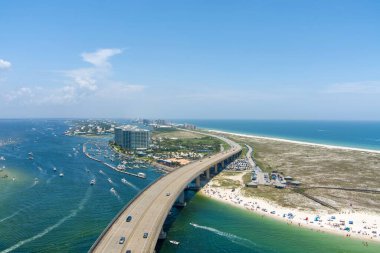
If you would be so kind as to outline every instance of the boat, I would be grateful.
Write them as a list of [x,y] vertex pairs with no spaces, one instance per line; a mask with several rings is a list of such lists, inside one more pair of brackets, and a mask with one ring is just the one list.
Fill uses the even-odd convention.
[[56,172],[57,171],[56,167],[53,167],[53,171]]
[[173,240],[169,240],[169,242],[175,245],[178,245],[180,242]]
[[126,168],[126,166],[121,164],[120,163],[117,167],[118,170],[125,170]]
[[2,156],[1,155],[0,160],[5,161],[6,160],[4,156]]
[[110,182],[108,183],[111,183],[112,185],[113,182],[111,178],[106,179]]
[[65,175],[62,173],[60,173],[59,176],[62,177]]
[[110,192],[115,193],[116,193],[115,189],[112,187],[110,190]]
[[95,181],[97,180],[93,179],[90,181],[90,185],[93,185],[97,182]]
[[139,176],[137,177],[146,178],[146,174],[141,172],[140,171],[137,175]]

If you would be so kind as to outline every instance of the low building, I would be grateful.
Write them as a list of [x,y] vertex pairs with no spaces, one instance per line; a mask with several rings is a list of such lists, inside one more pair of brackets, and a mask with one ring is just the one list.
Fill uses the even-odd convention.
[[139,149],[146,149],[149,147],[151,140],[151,134],[149,130],[144,129],[140,129],[136,126],[127,125],[127,126],[116,127],[115,129],[114,140],[116,144],[120,146],[124,149],[134,150]]

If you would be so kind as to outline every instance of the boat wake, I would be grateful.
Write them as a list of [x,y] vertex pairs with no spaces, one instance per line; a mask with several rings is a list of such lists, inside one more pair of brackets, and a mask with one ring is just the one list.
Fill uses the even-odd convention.
[[221,231],[211,227],[203,226],[197,224],[191,223],[190,224],[190,225],[196,228],[206,230],[225,238],[234,243],[248,248],[257,247],[257,244],[256,244],[250,240],[237,236],[233,234]]
[[121,202],[122,202],[121,198],[117,191],[113,188],[111,188],[110,191],[116,198],[117,196],[117,199]]
[[57,228],[63,224],[66,221],[76,216],[78,212],[82,210],[89,199],[91,195],[91,188],[89,187],[83,199],[82,199],[78,205],[77,209],[71,210],[69,215],[66,216],[59,220],[58,222],[51,226],[46,228],[41,232],[27,239],[20,241],[16,244],[0,252],[1,253],[7,253],[12,251],[20,247],[25,244],[33,241],[37,239],[42,237],[47,234],[51,231]]
[[46,182],[46,184],[50,184],[52,179],[53,179],[57,176],[55,175],[53,175],[53,176],[49,178]]
[[121,181],[122,183],[131,187],[137,191],[138,191],[142,190],[135,185],[128,181],[124,178],[122,178]]

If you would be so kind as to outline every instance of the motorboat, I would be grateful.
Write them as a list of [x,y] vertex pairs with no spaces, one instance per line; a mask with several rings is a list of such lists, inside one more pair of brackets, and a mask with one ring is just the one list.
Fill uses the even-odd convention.
[[53,167],[53,171],[56,172],[57,171],[56,167]]
[[93,185],[97,182],[95,181],[97,180],[93,179],[90,181],[90,185]]
[[59,176],[62,177],[65,175],[62,173],[60,173]]
[[138,175],[138,177],[142,178],[146,178],[146,174],[141,172],[140,172],[136,175]]
[[175,245],[178,245],[180,242],[173,240],[169,240],[169,242]]

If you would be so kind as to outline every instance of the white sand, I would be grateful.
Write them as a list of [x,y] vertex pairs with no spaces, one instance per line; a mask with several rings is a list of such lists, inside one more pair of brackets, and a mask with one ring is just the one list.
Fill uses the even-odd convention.
[[[321,211],[317,212],[311,211],[305,211],[292,208],[286,208],[264,199],[258,198],[245,197],[240,193],[240,189],[231,190],[213,186],[213,181],[211,181],[201,190],[201,194],[212,198],[253,212],[280,220],[296,226],[305,227],[315,231],[335,233],[344,237],[349,236],[355,237],[367,241],[380,241],[380,230],[377,225],[380,221],[380,217],[378,214],[359,212],[355,212],[351,210],[345,210],[339,213],[327,213],[327,211]],[[291,219],[287,214],[291,213],[295,216]],[[349,232],[344,230],[346,227],[350,228]],[[314,220],[319,215],[319,221]],[[335,219],[330,218],[335,215]],[[350,220],[354,224],[349,224]],[[274,210],[274,214],[270,213]],[[236,176],[233,176],[236,181]],[[230,178],[227,174],[226,177]]]
[[323,144],[311,143],[312,142],[297,141],[279,138],[266,137],[253,135],[245,134],[232,133],[230,132],[215,130],[209,130],[207,131],[222,134],[228,134],[243,137],[256,138],[260,139],[278,141],[291,143],[304,145],[321,147],[331,149],[335,149],[348,150],[366,152],[372,153],[376,153],[380,154],[380,150],[376,150],[357,148],[347,147],[343,146],[339,146]]

